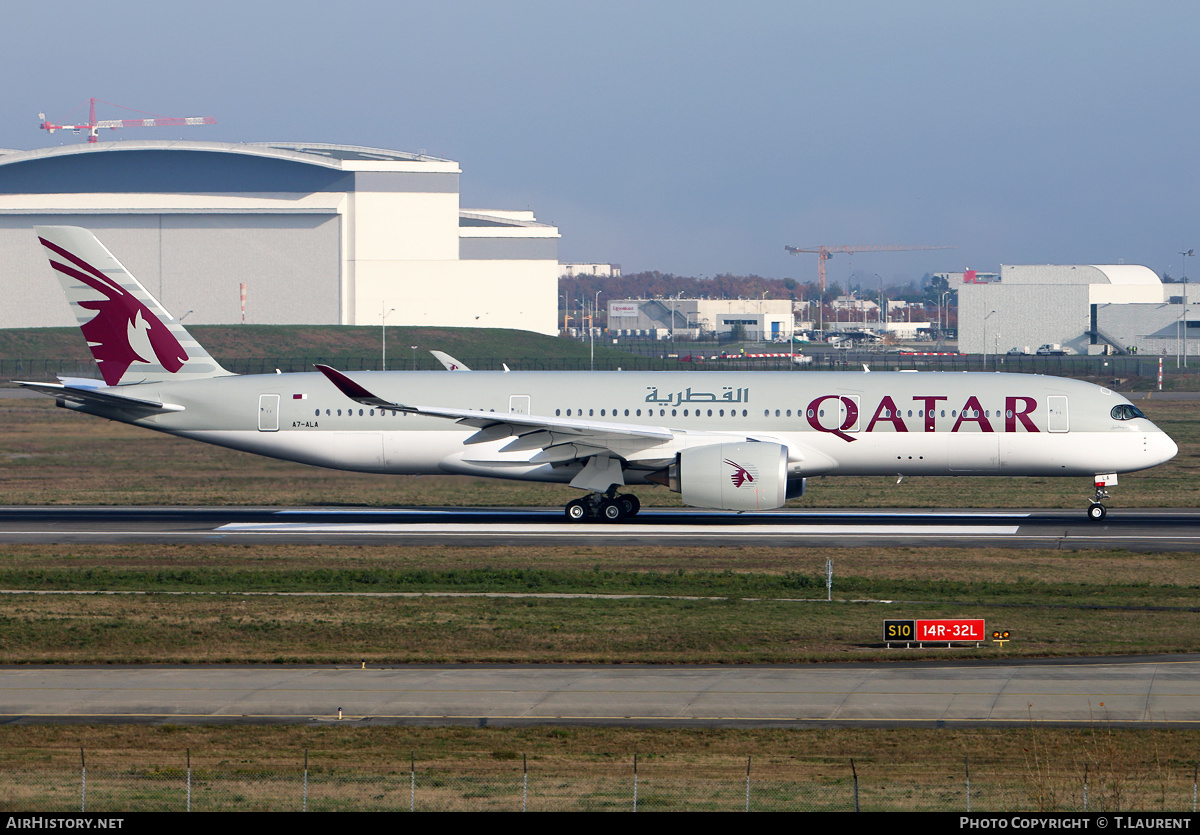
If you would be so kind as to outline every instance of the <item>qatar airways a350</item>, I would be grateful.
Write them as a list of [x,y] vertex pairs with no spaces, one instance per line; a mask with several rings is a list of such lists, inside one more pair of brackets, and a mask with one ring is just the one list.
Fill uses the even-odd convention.
[[1170,461],[1178,446],[1122,395],[1082,381],[1027,374],[918,372],[591,372],[342,372],[324,365],[309,373],[234,375],[220,366],[87,229],[54,225],[36,230],[95,358],[102,379],[21,384],[55,397],[59,406],[193,440],[321,467],[386,474],[455,474],[568,484],[584,494],[564,507],[568,519],[614,521],[636,515],[641,503],[626,487],[663,484],[692,506],[740,511],[769,510],[803,494],[807,477],[822,475],[1056,476],[1090,478],[1089,518],[1104,519],[1107,489],[1123,474]]

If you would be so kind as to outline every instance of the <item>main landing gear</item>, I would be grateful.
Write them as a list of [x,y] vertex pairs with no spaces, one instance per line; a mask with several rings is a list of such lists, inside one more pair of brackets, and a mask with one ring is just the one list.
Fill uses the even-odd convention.
[[573,522],[597,521],[616,522],[635,516],[640,511],[640,502],[636,496],[631,494],[618,494],[613,489],[606,493],[592,493],[583,498],[577,499],[567,504],[564,510],[566,517]]

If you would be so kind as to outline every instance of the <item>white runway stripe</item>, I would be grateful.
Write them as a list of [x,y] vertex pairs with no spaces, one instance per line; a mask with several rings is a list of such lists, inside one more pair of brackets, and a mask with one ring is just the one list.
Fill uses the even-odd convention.
[[843,536],[992,536],[1015,535],[1019,528],[1013,525],[811,525],[800,523],[784,525],[678,525],[660,526],[617,524],[568,525],[502,524],[387,523],[369,524],[293,523],[233,523],[220,526],[215,531],[231,533],[351,533],[437,535],[515,535],[542,534],[557,535],[568,533],[595,536],[643,536],[647,537],[735,535],[758,536],[832,535]]

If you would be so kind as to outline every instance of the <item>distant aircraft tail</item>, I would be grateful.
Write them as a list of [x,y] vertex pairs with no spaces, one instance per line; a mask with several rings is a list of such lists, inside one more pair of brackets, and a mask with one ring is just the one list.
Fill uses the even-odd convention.
[[204,378],[229,375],[186,330],[123,266],[89,230],[69,226],[36,227],[38,236],[61,283],[107,386]]

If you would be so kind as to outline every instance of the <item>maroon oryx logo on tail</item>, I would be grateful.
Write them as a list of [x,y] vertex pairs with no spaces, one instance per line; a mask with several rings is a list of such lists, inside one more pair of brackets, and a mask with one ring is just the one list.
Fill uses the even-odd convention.
[[111,386],[117,385],[133,362],[149,363],[154,361],[144,354],[152,353],[162,367],[173,374],[181,369],[189,356],[174,335],[148,307],[89,263],[44,238],[38,238],[44,246],[69,264],[51,258],[51,267],[103,294],[104,299],[79,302],[79,307],[96,311],[96,317],[80,326],[106,383]]
[[748,469],[729,459],[725,459],[724,462],[734,468],[734,472],[731,475],[731,480],[735,488],[741,488],[744,484],[755,481],[754,477]]

